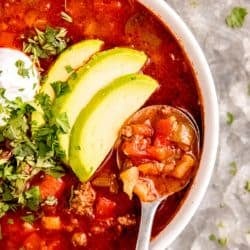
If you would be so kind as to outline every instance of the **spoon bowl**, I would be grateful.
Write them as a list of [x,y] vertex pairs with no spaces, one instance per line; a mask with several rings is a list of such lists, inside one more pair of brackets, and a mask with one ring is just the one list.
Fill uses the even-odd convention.
[[[132,115],[125,123],[123,127],[128,130],[129,126],[140,124],[155,125],[159,119],[170,119],[175,118],[177,122],[174,129],[178,130],[183,125],[185,129],[182,128],[182,133],[186,136],[186,140],[189,144],[189,148],[181,142],[180,147],[180,151],[184,151],[191,155],[195,160],[196,164],[193,166],[191,171],[189,171],[181,177],[171,176],[171,173],[161,175],[157,177],[152,177],[154,180],[149,182],[153,184],[152,192],[155,194],[152,199],[148,200],[143,199],[139,196],[141,203],[141,219],[137,241],[136,250],[148,250],[149,248],[150,239],[154,217],[158,207],[162,201],[167,199],[170,196],[184,189],[189,184],[195,173],[198,165],[200,136],[198,127],[195,122],[194,118],[187,111],[169,106],[165,105],[153,105],[142,109]],[[117,163],[120,170],[124,169],[124,165],[127,155],[119,148],[123,146],[122,142],[128,140],[124,136],[122,129],[116,144],[116,149]],[[175,145],[179,143],[175,136],[172,136],[171,139]],[[160,187],[154,184],[161,181],[161,185],[165,188],[158,188]],[[144,177],[140,180],[147,180]],[[190,136],[186,135],[188,132]]]

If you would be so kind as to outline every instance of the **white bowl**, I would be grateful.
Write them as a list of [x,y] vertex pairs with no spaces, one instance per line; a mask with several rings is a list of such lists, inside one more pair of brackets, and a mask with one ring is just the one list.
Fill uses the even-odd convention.
[[138,0],[140,2],[159,17],[173,33],[176,37],[187,55],[195,70],[199,85],[201,97],[203,102],[204,114],[204,123],[203,148],[199,168],[191,188],[183,204],[175,216],[163,231],[152,241],[150,246],[152,250],[163,250],[173,242],[176,237],[180,234],[191,219],[202,200],[207,189],[213,170],[215,164],[218,144],[219,132],[219,117],[218,106],[215,88],[212,76],[206,59],[199,45],[190,30],[173,9],[163,0]]

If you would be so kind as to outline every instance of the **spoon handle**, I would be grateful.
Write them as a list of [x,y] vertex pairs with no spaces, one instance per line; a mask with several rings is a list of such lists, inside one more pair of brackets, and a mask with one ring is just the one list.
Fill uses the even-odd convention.
[[146,203],[142,202],[141,209],[141,218],[139,230],[136,247],[136,250],[149,250],[150,239],[151,237],[152,226],[156,210],[160,203],[160,202],[158,199],[157,201],[149,203]]

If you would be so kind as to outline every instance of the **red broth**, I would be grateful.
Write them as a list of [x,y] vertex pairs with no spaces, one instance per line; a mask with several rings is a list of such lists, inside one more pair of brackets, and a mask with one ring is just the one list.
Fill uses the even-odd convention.
[[[202,109],[194,71],[183,50],[175,38],[165,25],[153,14],[140,4],[133,0],[5,0],[1,0],[0,5],[0,47],[10,47],[22,50],[22,36],[32,33],[34,26],[43,29],[48,25],[54,27],[66,27],[72,44],[83,39],[94,38],[104,39],[106,48],[117,46],[129,46],[144,51],[148,54],[150,61],[142,71],[160,81],[160,88],[145,105],[158,104],[165,104],[183,108],[192,114],[202,131]],[[63,178],[63,185],[57,196],[59,201],[57,206],[49,207],[42,207],[37,219],[31,228],[24,228],[23,221],[19,218],[27,212],[20,209],[14,212],[10,212],[0,219],[1,230],[0,249],[40,249],[69,249],[110,250],[114,249],[129,250],[134,249],[140,220],[140,202],[135,196],[131,201],[122,190],[121,184],[118,179],[119,188],[117,193],[110,192],[109,188],[93,187],[96,193],[96,201],[94,210],[95,218],[76,215],[68,210],[72,186],[76,186],[80,183],[69,169],[67,173]],[[159,207],[155,220],[153,230],[154,237],[166,226],[176,213],[187,193],[188,188],[171,197]],[[61,230],[47,230],[43,227],[40,216],[60,216],[63,226]],[[96,174],[93,179],[106,173],[119,175],[114,156],[112,156]],[[132,214],[136,224],[124,227],[112,222],[112,217],[117,218]],[[73,233],[79,233],[85,232],[87,239],[87,246],[73,246],[72,241]],[[61,19],[60,12],[65,10],[73,17],[73,23],[69,23]],[[42,60],[42,66],[46,71],[54,60]],[[104,202],[109,209],[101,213],[97,207]],[[75,221],[78,223],[77,230],[69,228]],[[33,183],[39,183],[44,176],[39,176]]]

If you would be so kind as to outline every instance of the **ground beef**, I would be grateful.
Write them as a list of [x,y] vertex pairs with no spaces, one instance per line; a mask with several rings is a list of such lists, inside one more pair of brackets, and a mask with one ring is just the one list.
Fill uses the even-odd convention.
[[71,210],[75,213],[79,215],[84,215],[89,217],[93,217],[93,207],[96,197],[96,193],[89,182],[88,182],[80,185],[79,186],[73,193],[73,197],[71,201]]

